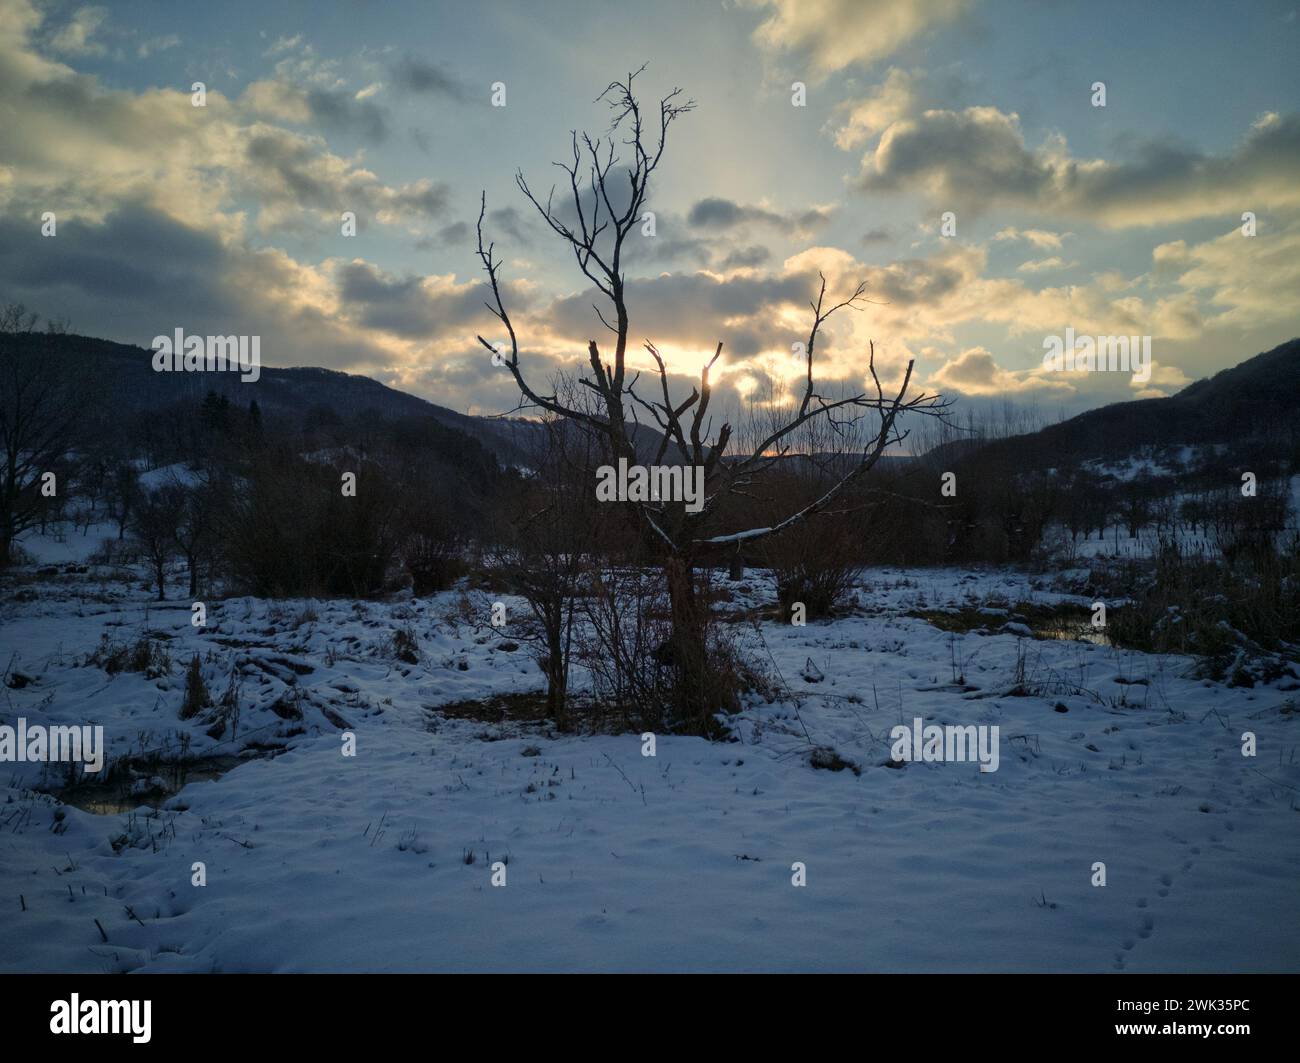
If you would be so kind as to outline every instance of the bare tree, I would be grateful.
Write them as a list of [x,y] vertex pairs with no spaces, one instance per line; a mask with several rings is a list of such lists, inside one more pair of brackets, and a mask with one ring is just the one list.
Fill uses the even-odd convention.
[[[571,248],[578,267],[608,307],[594,306],[600,323],[614,337],[611,361],[594,338],[588,344],[589,373],[578,381],[598,398],[596,413],[570,404],[555,394],[542,394],[531,385],[521,361],[519,339],[507,308],[494,243],[484,243],[485,193],[478,221],[478,253],[490,287],[489,308],[507,332],[508,349],[477,338],[510,373],[521,394],[519,409],[541,410],[576,422],[602,436],[613,458],[637,463],[634,431],[643,412],[662,435],[654,465],[668,458],[704,470],[705,500],[698,512],[688,512],[681,499],[629,503],[662,561],[671,608],[675,714],[679,722],[699,728],[724,702],[710,668],[706,645],[707,607],[697,592],[695,569],[702,555],[721,546],[751,543],[784,531],[827,509],[905,435],[897,420],[911,411],[940,416],[946,404],[935,395],[910,394],[913,363],[908,362],[898,389],[887,394],[877,372],[871,343],[863,376],[870,376],[870,388],[832,399],[820,395],[813,369],[820,328],[837,310],[861,307],[866,287],[860,283],[846,299],[828,302],[824,275],[812,307],[812,322],[804,352],[803,385],[791,416],[740,454],[728,455],[733,427],[725,422],[713,433],[709,412],[712,395],[710,373],[722,357],[723,343],[718,342],[689,397],[674,401],[663,356],[651,341],[644,345],[659,377],[648,398],[636,390],[640,373],[630,375],[627,357],[630,327],[624,261],[628,238],[641,222],[651,178],[662,160],[670,126],[695,106],[676,89],[660,100],[655,114],[645,114],[633,88],[639,70],[609,84],[599,97],[613,111],[610,131],[602,137],[573,133],[570,161],[555,163],[566,175],[571,204],[563,212],[556,208],[554,187],[543,203],[533,192],[521,170],[515,182],[553,232]],[[821,417],[841,426],[856,426],[871,412],[879,418],[860,454],[825,492],[768,526],[720,534],[716,526],[723,498],[742,493],[786,452],[799,429]],[[630,156],[625,162],[618,157],[619,143]]]
[[139,473],[135,466],[129,459],[122,457],[113,462],[109,468],[106,480],[106,496],[108,513],[118,527],[118,540],[123,540],[134,507],[140,495]]
[[218,516],[219,495],[216,486],[205,480],[191,486],[174,479],[163,488],[167,508],[174,514],[173,540],[187,567],[189,596],[194,599],[199,593],[199,565],[209,561],[214,544],[212,540]]
[[33,332],[38,317],[19,304],[0,307],[0,570],[10,564],[12,545],[24,531],[41,524],[58,499],[43,491],[45,473],[53,473],[55,492],[66,482],[72,444],[86,410],[84,389],[48,348],[47,340],[63,328],[55,321],[44,334]]
[[134,545],[149,565],[156,589],[158,602],[164,601],[166,588],[166,566],[176,553],[176,534],[182,518],[183,497],[178,492],[159,489],[146,493],[135,507],[130,521]]

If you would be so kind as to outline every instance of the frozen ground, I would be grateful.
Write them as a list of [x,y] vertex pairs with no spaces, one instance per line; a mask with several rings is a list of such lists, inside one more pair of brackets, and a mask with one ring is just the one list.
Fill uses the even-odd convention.
[[[1013,572],[869,570],[852,613],[832,624],[737,626],[754,653],[774,662],[787,689],[778,702],[752,704],[736,722],[736,743],[658,735],[656,757],[642,757],[639,736],[553,736],[534,726],[445,717],[439,705],[542,687],[536,664],[504,634],[450,623],[456,593],[412,603],[214,601],[205,630],[191,627],[189,601],[158,603],[93,571],[7,586],[0,607],[0,665],[31,680],[0,692],[0,722],[102,723],[113,755],[159,749],[204,754],[283,750],[129,811],[95,815],[32,789],[58,782],[39,765],[0,765],[0,971],[646,970],[1300,971],[1300,683],[1232,689],[1187,677],[1190,659],[1150,656],[1083,642],[1033,640],[1015,632],[950,635],[907,612],[964,605],[988,608],[990,631],[1010,620],[1009,603],[1067,601],[1044,581]],[[887,766],[890,727],[918,716],[927,722],[998,725],[1000,769],[987,774],[971,762]],[[207,719],[179,720],[184,666],[197,651],[214,697],[238,681],[238,728],[210,738]],[[143,638],[161,647],[150,676],[84,663],[98,645],[134,645]],[[770,589],[755,574],[733,589],[732,609],[770,600]],[[861,773],[812,768],[811,745],[832,747]],[[394,660],[391,638],[402,627],[416,634],[419,663]],[[1242,757],[1242,732],[1258,735],[1258,757]],[[356,735],[356,757],[341,756],[343,729]],[[494,862],[506,861],[506,887],[490,885]],[[207,886],[191,885],[193,862],[206,864]],[[792,863],[806,864],[807,886],[792,886]],[[1096,861],[1106,864],[1107,886],[1090,885]],[[803,678],[809,658],[824,680]],[[1031,695],[1011,694],[1020,677]]]

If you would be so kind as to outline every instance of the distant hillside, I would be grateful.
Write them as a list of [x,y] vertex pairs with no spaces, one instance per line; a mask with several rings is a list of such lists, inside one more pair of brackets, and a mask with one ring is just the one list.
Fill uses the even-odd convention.
[[[387,386],[371,378],[322,368],[262,368],[258,381],[243,382],[237,372],[156,372],[152,366],[153,351],[87,336],[22,333],[6,337],[6,342],[41,345],[49,355],[74,361],[114,411],[131,412],[161,408],[181,401],[200,402],[210,390],[229,398],[232,403],[246,407],[254,398],[266,414],[299,417],[316,407],[326,407],[345,418],[372,412],[387,418],[429,417],[476,440],[504,466],[533,467],[544,443],[543,430],[537,420],[469,416]],[[645,461],[655,454],[661,434],[644,426],[633,426],[633,438]]]
[[[955,457],[980,449],[992,456],[1012,457],[1023,468],[1065,467],[1089,462],[1122,460],[1141,448],[1233,443],[1264,437],[1281,447],[1293,446],[1300,431],[1300,339],[1294,339],[1168,397],[1111,404],[1032,433],[987,444],[961,440],[929,453],[933,459],[945,448]],[[242,382],[236,372],[155,373],[150,350],[86,336],[10,335],[6,342],[42,344],[52,356],[74,360],[114,411],[132,412],[160,408],[182,401],[198,402],[211,390],[244,407],[254,398],[268,415],[301,417],[314,408],[325,407],[346,418],[370,412],[389,418],[427,416],[478,441],[504,465],[533,466],[543,442],[540,424],[519,418],[487,418],[466,415],[392,388],[367,377],[319,368],[263,368],[258,382]],[[662,437],[643,425],[636,432],[638,451],[649,461]]]
[[320,368],[263,368],[257,382],[243,382],[235,372],[155,372],[151,365],[152,351],[81,335],[51,336],[35,333],[7,337],[8,342],[41,344],[51,356],[74,360],[114,411],[131,412],[160,408],[182,401],[201,401],[210,390],[227,397],[234,403],[246,407],[254,398],[267,414],[298,417],[315,407],[326,407],[345,418],[372,411],[389,419],[426,416],[476,439],[505,465],[529,465],[541,432],[536,424],[520,419],[492,419],[468,416],[389,387],[368,377]]
[[1118,403],[1091,410],[1036,432],[988,444],[983,452],[1013,458],[1024,468],[1068,467],[1090,461],[1118,461],[1143,448],[1183,445],[1241,444],[1256,440],[1281,453],[1295,446],[1300,434],[1300,337],[1193,384],[1173,396]]

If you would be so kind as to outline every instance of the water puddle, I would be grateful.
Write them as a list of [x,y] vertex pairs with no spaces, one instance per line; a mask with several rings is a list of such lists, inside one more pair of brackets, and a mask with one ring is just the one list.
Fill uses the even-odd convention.
[[262,757],[227,754],[161,764],[145,770],[118,767],[114,778],[102,782],[84,783],[65,789],[57,794],[61,801],[95,815],[112,815],[128,813],[142,807],[159,808],[189,783],[219,779],[238,765]]
[[1044,626],[1030,626],[1036,637],[1045,639],[1087,642],[1099,646],[1111,646],[1112,642],[1103,629],[1094,628],[1089,621],[1084,623],[1052,624]]
[[954,609],[919,609],[911,611],[908,615],[924,620],[945,632],[960,633],[994,634],[1007,631],[1043,640],[1080,641],[1100,646],[1111,646],[1112,642],[1103,629],[1095,628],[1091,623],[1091,613],[1084,608],[1042,606],[1031,603],[1019,603],[1011,608],[985,609],[970,606]]

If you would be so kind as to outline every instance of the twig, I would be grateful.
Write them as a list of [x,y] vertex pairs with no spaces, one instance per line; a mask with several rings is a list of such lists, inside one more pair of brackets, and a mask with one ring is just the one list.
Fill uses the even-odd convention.
[[[619,765],[609,757],[607,752],[601,751],[606,759],[619,773],[627,783],[634,793],[638,792],[637,788]],[[640,794],[643,804],[647,804],[644,791],[642,787]]]

